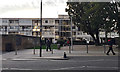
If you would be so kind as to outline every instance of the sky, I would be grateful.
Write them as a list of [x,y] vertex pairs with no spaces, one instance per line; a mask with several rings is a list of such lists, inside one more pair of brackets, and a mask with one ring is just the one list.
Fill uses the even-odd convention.
[[[42,0],[0,0],[0,18],[40,18],[40,1]],[[57,18],[59,14],[66,15],[67,15],[67,12],[65,12],[66,4],[67,0],[43,0],[43,12],[42,10],[43,14],[42,13],[44,19],[45,18]]]

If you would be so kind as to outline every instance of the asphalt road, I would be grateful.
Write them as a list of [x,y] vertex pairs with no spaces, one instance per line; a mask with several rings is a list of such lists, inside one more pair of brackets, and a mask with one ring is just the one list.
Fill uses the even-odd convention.
[[2,64],[3,70],[118,70],[118,56],[76,56],[72,57],[69,57],[69,60],[60,60],[44,59],[20,59],[16,60],[18,59],[13,59],[3,60]]

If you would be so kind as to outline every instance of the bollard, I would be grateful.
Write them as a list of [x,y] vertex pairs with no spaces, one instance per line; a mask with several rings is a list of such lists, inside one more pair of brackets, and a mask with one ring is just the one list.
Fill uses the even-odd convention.
[[87,45],[87,54],[88,52],[88,43]]
[[69,53],[71,53],[71,48],[69,44]]
[[51,53],[53,54],[53,47]]
[[104,43],[104,53],[106,53],[106,48]]
[[34,48],[33,54],[35,55],[35,45]]
[[64,58],[67,58],[66,53],[65,51],[64,54]]
[[15,55],[17,55],[17,46],[15,49]]

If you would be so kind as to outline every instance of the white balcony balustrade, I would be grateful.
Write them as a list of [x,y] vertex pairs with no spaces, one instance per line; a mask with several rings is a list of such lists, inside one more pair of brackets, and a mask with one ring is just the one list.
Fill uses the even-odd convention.
[[18,29],[8,29],[9,32],[18,32],[20,30]]

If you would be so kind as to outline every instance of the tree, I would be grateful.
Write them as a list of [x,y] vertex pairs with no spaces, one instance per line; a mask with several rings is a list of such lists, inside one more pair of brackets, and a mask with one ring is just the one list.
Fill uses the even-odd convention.
[[117,24],[119,23],[118,20],[118,3],[117,2],[114,2],[110,3],[106,3],[108,4],[104,7],[104,11],[105,10],[103,14],[105,16],[103,18],[107,20],[103,20],[104,22],[102,28],[103,29],[105,30],[105,38],[107,43],[107,34],[108,32],[112,32],[117,29]]
[[97,45],[100,43],[99,40],[99,33],[101,29],[105,29],[107,32],[111,30],[113,27],[114,29],[115,22],[116,24],[117,18],[115,17],[117,14],[118,8],[116,8],[117,4],[118,3],[102,2],[73,2],[75,3],[71,2],[67,2],[68,9],[67,7],[66,11],[67,11],[69,16],[71,16],[72,13],[73,17],[72,15],[73,19],[73,21],[76,26],[80,27],[82,31],[86,32],[91,35],[93,39]]
[[[117,28],[116,28],[118,31],[120,37],[120,12],[118,10],[116,15],[117,21]],[[120,2],[116,4],[118,5],[117,6],[120,8]]]

